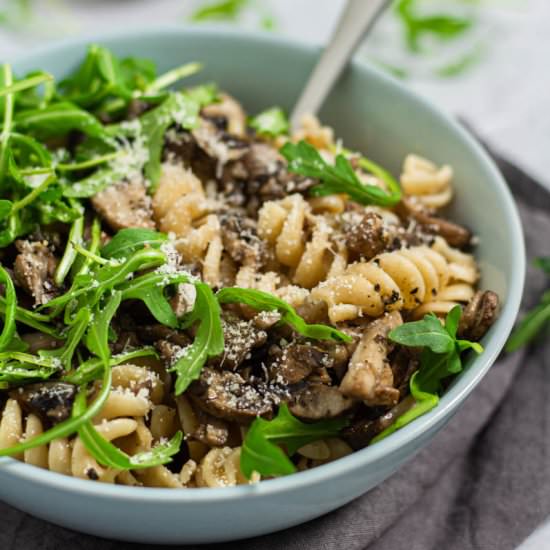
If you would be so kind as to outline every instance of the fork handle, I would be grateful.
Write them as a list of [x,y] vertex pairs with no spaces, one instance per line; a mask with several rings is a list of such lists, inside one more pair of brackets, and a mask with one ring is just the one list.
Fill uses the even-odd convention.
[[391,0],[348,0],[330,41],[310,76],[308,81],[291,115],[291,122],[292,128],[296,129],[302,116],[307,113],[316,114],[362,39],[372,27],[376,19]]

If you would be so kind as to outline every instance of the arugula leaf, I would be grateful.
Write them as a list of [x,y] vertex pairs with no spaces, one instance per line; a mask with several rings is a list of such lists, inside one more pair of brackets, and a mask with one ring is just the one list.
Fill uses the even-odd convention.
[[60,348],[53,350],[40,350],[38,354],[42,357],[57,359],[62,367],[68,371],[72,366],[72,360],[74,353],[89,325],[91,315],[89,309],[84,308],[79,310],[65,336],[65,344]]
[[146,94],[157,92],[160,90],[167,88],[180,80],[188,77],[202,70],[202,63],[192,62],[175,68],[165,73],[154,80],[149,84],[145,90]]
[[[547,290],[542,296],[539,304],[525,315],[517,325],[513,331],[505,347],[506,352],[513,352],[533,341],[546,327],[550,326],[550,290]],[[550,257],[536,258],[534,264],[541,269],[548,275],[550,275]]]
[[[277,476],[290,474],[295,472],[296,468],[289,458],[301,447],[318,440],[337,436],[341,429],[347,425],[347,419],[331,419],[308,424],[301,422],[291,414],[286,404],[282,404],[279,408],[277,416],[270,422],[259,417],[254,420],[249,429],[243,442],[241,451],[240,466],[242,472],[249,480],[254,471],[263,476]],[[288,455],[278,446],[283,444],[287,451]]]
[[[11,136],[13,129],[14,99],[14,92],[7,90],[3,97],[3,122],[2,131],[0,134],[0,184],[6,176],[8,155]],[[3,87],[9,90],[13,84],[13,78],[11,66],[5,63],[2,67],[2,73],[1,75]]]
[[439,402],[439,395],[442,390],[442,381],[452,375],[456,375],[462,371],[461,354],[467,349],[472,349],[478,354],[484,351],[480,343],[457,339],[456,334],[461,315],[461,306],[455,306],[447,315],[444,327],[434,314],[427,314],[423,320],[404,324],[391,331],[388,336],[390,340],[405,346],[416,347],[423,347],[420,359],[420,368],[411,378],[409,384],[411,395],[414,400],[414,406],[404,413],[391,425],[371,440],[371,444],[376,443],[435,407]]
[[65,197],[76,198],[89,198],[93,196],[108,187],[123,180],[127,174],[121,169],[116,169],[109,164],[99,169],[85,178],[70,185],[65,188],[63,193]]
[[540,257],[535,260],[535,265],[541,269],[547,274],[550,275],[550,257]]
[[415,6],[418,0],[399,0],[396,5],[396,12],[400,18],[404,26],[405,35],[408,47],[413,52],[420,52],[420,42],[423,36],[429,34],[436,36],[441,40],[446,40],[453,39],[463,34],[470,29],[473,23],[473,19],[469,18],[464,18],[441,14],[421,16],[416,13]]
[[221,1],[211,3],[196,10],[191,16],[191,21],[200,22],[210,20],[220,21],[235,20],[242,12],[249,2],[249,0],[223,0]]
[[218,86],[214,83],[209,83],[207,84],[199,85],[187,89],[185,93],[188,97],[194,101],[198,102],[201,108],[213,103],[220,102]]
[[272,107],[272,108],[265,110],[249,120],[249,126],[255,129],[258,134],[274,137],[281,135],[289,134],[289,122],[283,110],[278,107]]
[[288,162],[288,171],[320,180],[320,183],[309,190],[314,196],[323,196],[332,194],[345,193],[354,201],[363,204],[374,204],[382,206],[393,206],[398,203],[401,198],[401,191],[398,183],[389,173],[373,162],[363,157],[358,161],[361,167],[371,172],[382,180],[388,186],[388,191],[374,185],[362,183],[344,155],[338,154],[333,167],[323,159],[317,149],[305,141],[301,141],[297,144],[288,142],[279,150]]
[[318,324],[308,324],[296,313],[295,309],[286,302],[268,293],[259,290],[253,289],[233,287],[227,287],[220,290],[216,295],[217,298],[220,303],[241,303],[260,311],[278,311],[282,316],[281,321],[288,324],[298,333],[308,338],[323,340],[331,340],[349,342],[352,340],[348,335],[330,326]]
[[118,231],[115,235],[101,250],[101,255],[106,258],[125,258],[137,249],[147,247],[157,248],[167,241],[167,235],[150,229],[140,228],[127,228]]
[[122,291],[122,300],[135,299],[143,301],[151,313],[159,323],[176,329],[179,325],[178,319],[164,293],[164,288],[170,285],[182,283],[192,282],[192,277],[185,273],[168,273],[156,271],[132,279],[118,288]]
[[10,344],[16,331],[17,307],[17,296],[13,282],[8,272],[0,265],[0,281],[5,287],[5,296],[3,304],[3,326],[2,331],[0,334],[0,352],[4,351]]
[[186,321],[188,325],[192,323],[199,322],[194,341],[188,347],[183,349],[180,357],[167,370],[176,373],[175,395],[179,395],[185,391],[193,380],[198,379],[201,371],[207,359],[222,354],[224,347],[224,340],[220,308],[215,296],[209,286],[203,283],[196,283],[197,296],[194,309],[188,317]]
[[87,135],[95,137],[106,137],[106,133],[102,124],[90,113],[68,102],[62,102],[60,103],[52,104],[44,108],[31,110],[23,111],[16,115],[14,120],[16,128],[20,130],[24,130],[41,139],[45,139],[54,136],[64,135],[72,130],[77,130]]
[[1,200],[0,201],[0,219],[4,219],[8,217],[12,210],[13,204],[13,202],[9,200],[3,199]]
[[129,288],[123,290],[122,296],[124,300],[129,299],[137,299],[143,301],[151,313],[159,323],[172,328],[178,328],[178,320],[173,310],[164,294],[164,288],[153,284],[147,285],[140,285],[136,287],[129,285]]
[[49,309],[55,311],[73,301],[83,298],[88,307],[95,306],[103,294],[124,283],[129,275],[139,270],[143,270],[163,264],[165,260],[165,256],[161,251],[152,249],[143,249],[137,251],[124,262],[105,265],[97,269],[92,277],[89,273],[76,276],[70,291],[43,304],[39,309]]
[[0,88],[0,97],[7,96],[5,95],[18,93],[25,90],[36,87],[45,82],[53,80],[53,76],[51,74],[40,72],[42,73],[17,81],[16,81],[9,85],[5,85]]
[[540,304],[525,315],[513,331],[504,349],[508,352],[513,352],[531,342],[539,335],[542,330],[550,324],[550,290],[544,293]]
[[167,129],[176,122],[186,129],[192,129],[196,127],[199,121],[198,117],[201,106],[196,99],[184,93],[171,93],[163,103],[154,109],[145,113],[140,119],[143,135],[146,139],[149,154],[149,158],[145,166],[145,174],[154,189],[160,177],[161,154]]
[[90,325],[84,337],[84,342],[89,351],[101,358],[105,368],[109,368],[109,361],[111,354],[108,344],[109,326],[121,302],[122,293],[119,291],[113,291],[110,297],[106,300],[103,310],[96,306]]
[[[42,333],[55,337],[59,337],[58,331],[53,327],[47,324],[50,320],[49,317],[36,312],[27,310],[17,305],[16,308],[15,317],[16,321],[26,325]],[[0,314],[6,317],[8,309],[9,309],[5,297],[0,297]]]
[[[394,329],[389,334],[389,338],[393,341],[402,345],[413,347],[426,347],[430,349],[435,353],[448,353],[454,349],[455,339],[455,335],[450,333],[447,326],[442,326],[438,318],[431,312],[422,320],[414,322],[405,323]],[[449,328],[454,328],[454,323],[453,319],[455,314],[449,314]],[[458,315],[460,318],[460,308],[458,308]],[[455,307],[452,312],[456,309]]]
[[58,360],[54,358],[44,357],[29,354],[17,351],[5,351],[0,353],[0,387],[4,388],[11,384],[20,384],[40,380],[47,380],[54,374],[59,373],[61,366]]
[[[98,106],[108,97],[123,98],[126,102],[131,99],[131,90],[128,86],[137,81],[127,74],[136,72],[131,70],[137,67],[127,63],[123,71],[120,60],[107,49],[98,45],[91,45],[85,58],[81,65],[71,76],[60,83],[60,97],[90,110]],[[139,72],[141,76],[146,75],[148,70],[144,71],[141,65]]]
[[74,221],[70,229],[65,250],[63,256],[56,269],[54,277],[55,283],[59,286],[62,284],[77,256],[74,244],[80,244],[83,238],[84,224],[84,216],[82,215]]
[[[150,450],[142,452],[129,456],[99,434],[91,422],[87,421],[79,427],[78,433],[87,450],[98,462],[104,466],[121,470],[142,469],[161,465],[171,461],[171,457],[178,453],[183,439],[183,433],[179,430],[169,442],[159,444]],[[73,408],[73,418],[83,415],[87,409],[85,392],[81,392],[77,395]]]

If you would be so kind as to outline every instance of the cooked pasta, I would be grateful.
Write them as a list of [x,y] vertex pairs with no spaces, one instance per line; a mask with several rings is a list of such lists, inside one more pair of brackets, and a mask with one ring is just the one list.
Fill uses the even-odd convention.
[[[473,285],[478,277],[470,256],[460,253],[460,258],[442,254],[433,247],[421,246],[384,253],[367,262],[358,262],[351,264],[342,272],[323,282],[312,291],[312,298],[325,301],[329,308],[329,316],[333,322],[341,322],[362,316],[379,317],[384,311],[403,310],[419,310],[423,312],[447,313],[451,307],[432,307],[431,303],[467,302],[473,295]],[[460,261],[449,261],[449,258]]]
[[[413,154],[406,156],[399,184],[386,170],[336,141],[333,130],[309,115],[292,135],[282,112],[277,107],[250,119],[236,99],[207,85],[182,92],[159,90],[117,98],[113,88],[100,95],[106,102],[81,106],[94,121],[94,138],[75,130],[30,149],[6,146],[11,168],[22,175],[48,172],[48,200],[34,201],[35,191],[24,197],[6,185],[1,198],[23,206],[16,224],[0,220],[2,260],[0,275],[2,329],[0,333],[0,452],[34,466],[83,479],[122,485],[182,489],[242,485],[336,461],[393,430],[392,423],[414,405],[414,374],[423,368],[425,353],[394,336],[407,323],[418,320],[453,337],[478,341],[497,317],[498,297],[489,291],[478,291],[479,269],[471,247],[476,243],[469,230],[440,216],[453,197],[453,168]],[[35,100],[32,94],[23,101],[4,101],[9,121]],[[56,430],[57,425],[70,426],[73,432]],[[64,163],[63,179],[54,182]]]
[[429,207],[436,208],[442,208],[452,201],[453,191],[451,183],[453,175],[452,167],[445,165],[438,168],[435,164],[424,158],[414,155],[408,155],[405,159],[401,176],[401,184],[405,194],[417,198],[420,202]]

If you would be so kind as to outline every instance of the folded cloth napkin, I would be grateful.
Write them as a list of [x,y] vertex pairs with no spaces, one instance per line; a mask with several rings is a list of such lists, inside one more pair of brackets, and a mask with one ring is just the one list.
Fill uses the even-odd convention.
[[[441,550],[504,550],[516,548],[550,513],[550,344],[546,342],[510,355],[502,356],[445,429],[441,431],[427,448],[384,483],[348,505],[322,518],[282,532],[235,543],[197,547],[202,549],[277,550],[364,550]],[[72,532],[31,517],[6,505],[0,504],[0,549],[67,550],[132,550],[157,547],[112,542]],[[550,254],[550,196],[530,178],[506,161],[496,159],[517,200],[524,225],[529,258]],[[528,308],[536,302],[545,284],[543,276],[530,266],[523,305]]]

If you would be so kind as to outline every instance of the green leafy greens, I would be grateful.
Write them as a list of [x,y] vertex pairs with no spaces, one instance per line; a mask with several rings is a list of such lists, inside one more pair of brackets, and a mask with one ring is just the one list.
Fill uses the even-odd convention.
[[414,406],[402,415],[390,426],[377,435],[372,441],[372,444],[386,437],[437,406],[442,388],[442,381],[451,376],[457,374],[463,370],[461,356],[464,351],[471,349],[480,354],[484,350],[479,343],[457,338],[456,336],[461,315],[461,306],[455,306],[447,315],[444,326],[434,314],[427,314],[423,320],[403,324],[389,333],[389,339],[401,345],[416,348],[422,348],[419,370],[414,373],[410,380],[409,384],[411,395],[414,400]]
[[244,304],[258,311],[278,311],[281,315],[281,322],[288,324],[298,333],[308,338],[322,340],[330,340],[346,342],[352,342],[351,337],[340,331],[328,325],[312,324],[307,324],[288,303],[268,293],[259,290],[246,288],[229,287],[219,290],[216,296],[219,302],[223,304],[230,303],[239,303]]
[[289,130],[289,122],[283,110],[278,107],[273,107],[256,115],[249,120],[249,126],[255,129],[258,134],[273,137],[288,134]]
[[175,390],[176,395],[183,393],[192,381],[198,378],[207,358],[222,354],[224,347],[224,339],[219,306],[218,302],[210,287],[203,283],[196,283],[196,298],[195,307],[186,320],[186,324],[191,325],[198,321],[198,326],[193,343],[182,350],[180,355],[169,369],[177,374]]
[[[550,326],[550,289],[542,294],[539,304],[525,315],[518,324],[512,333],[506,345],[506,351],[513,352],[535,340],[546,328]],[[550,276],[550,257],[539,258],[535,261],[535,265],[543,270],[546,274]]]
[[126,258],[130,254],[141,248],[147,247],[158,248],[168,240],[165,234],[150,229],[142,228],[128,228],[118,231],[116,234],[101,250],[101,255],[105,258]]
[[465,33],[472,27],[473,19],[460,17],[444,14],[427,15],[427,16],[418,15],[416,7],[417,0],[398,0],[395,7],[396,11],[402,22],[404,27],[407,44],[411,51],[416,52],[420,51],[420,43],[422,38],[426,35],[431,35],[435,36],[441,40],[448,40],[453,39]]
[[[300,421],[291,414],[286,404],[282,404],[276,417],[270,421],[260,418],[256,418],[248,430],[241,449],[240,467],[243,474],[250,479],[253,473],[257,472],[263,476],[277,476],[286,475],[296,472],[296,467],[289,458],[301,447],[318,440],[337,436],[341,429],[347,425],[347,419],[331,419],[308,424]],[[287,451],[282,450],[281,444]]]
[[373,204],[383,206],[393,206],[401,200],[401,192],[399,184],[388,172],[373,162],[363,157],[359,161],[360,167],[373,174],[385,184],[387,191],[377,186],[361,182],[350,162],[343,154],[337,154],[334,167],[325,161],[316,148],[304,141],[295,144],[288,141],[279,151],[288,160],[288,170],[294,173],[320,180],[320,183],[309,190],[314,196],[324,196],[332,194],[345,193],[354,201],[363,204]]

